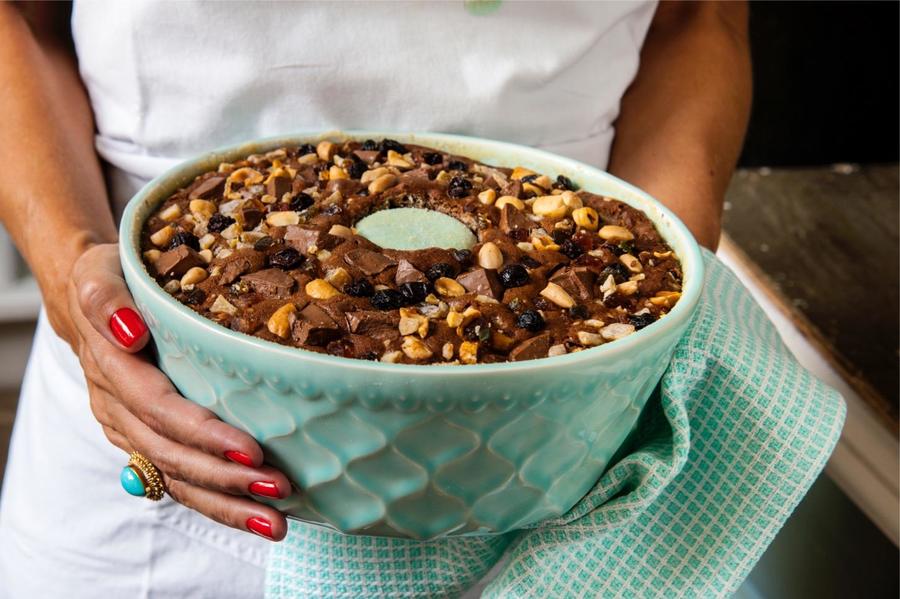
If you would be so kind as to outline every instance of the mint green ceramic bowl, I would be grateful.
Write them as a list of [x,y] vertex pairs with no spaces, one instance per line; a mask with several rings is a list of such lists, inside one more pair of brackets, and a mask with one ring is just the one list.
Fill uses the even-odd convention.
[[[672,213],[642,191],[596,168],[542,151],[501,142],[450,135],[363,131],[302,134],[261,140],[218,150],[180,164],[148,184],[129,202],[121,221],[121,259],[126,281],[152,333],[160,366],[185,397],[209,408],[227,422],[250,433],[262,444],[269,462],[286,473],[299,490],[291,498],[274,504],[292,517],[326,525],[348,533],[429,539],[449,535],[502,533],[566,512],[593,486],[636,423],[646,401],[667,366],[674,348],[692,316],[702,287],[703,267],[699,247],[685,227]],[[140,258],[139,241],[142,224],[159,203],[197,175],[226,161],[288,145],[328,139],[388,137],[450,151],[496,165],[521,165],[553,176],[563,173],[585,189],[619,199],[646,212],[683,263],[684,280],[683,297],[665,318],[623,339],[581,352],[526,362],[460,366],[422,366],[381,363],[328,356],[286,347],[229,330],[201,317],[163,291],[147,273]]]

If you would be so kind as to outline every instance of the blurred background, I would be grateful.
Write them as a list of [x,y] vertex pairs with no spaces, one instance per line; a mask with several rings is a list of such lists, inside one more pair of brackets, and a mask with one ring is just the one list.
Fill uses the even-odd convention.
[[[747,598],[898,597],[900,502],[898,495],[898,389],[900,261],[898,231],[900,216],[900,92],[898,88],[900,69],[900,4],[893,2],[750,3],[755,92],[750,128],[739,167],[727,196],[720,257],[738,273],[776,323],[786,343],[804,365],[844,394],[849,412],[842,438],[826,469],[738,593]],[[17,396],[39,307],[38,290],[5,234],[0,229],[0,481],[14,419]]]

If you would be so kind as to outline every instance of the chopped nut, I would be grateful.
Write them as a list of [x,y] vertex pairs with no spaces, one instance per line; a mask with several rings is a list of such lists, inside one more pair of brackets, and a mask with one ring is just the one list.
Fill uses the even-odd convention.
[[490,340],[493,347],[501,351],[507,351],[515,344],[515,339],[498,331],[492,331]]
[[243,167],[232,172],[228,177],[226,181],[226,195],[230,192],[232,185],[236,182],[241,183],[245,186],[255,185],[262,182],[264,178],[262,174],[256,170],[248,167]]
[[155,263],[161,255],[161,251],[154,249],[144,251],[143,256],[145,260],[151,263]]
[[631,324],[611,323],[599,331],[604,340],[610,341],[619,339],[631,334],[635,331],[635,327]]
[[681,296],[681,292],[661,291],[656,294],[656,296],[649,299],[652,304],[663,307],[670,308],[675,305],[675,304]]
[[317,153],[309,153],[299,157],[297,160],[298,163],[302,165],[307,166],[313,165],[318,163],[319,159]]
[[340,294],[340,292],[328,282],[323,279],[314,279],[306,284],[305,289],[306,294],[315,299],[328,299]]
[[509,205],[519,210],[524,210],[525,205],[520,199],[513,196],[502,196],[496,200],[495,204],[494,204],[496,208],[501,209],[505,206]]
[[662,253],[653,251],[653,256],[658,259],[663,259],[671,257],[674,253],[671,251],[662,252]]
[[353,231],[348,227],[339,224],[335,224],[329,229],[328,234],[338,237],[344,238],[348,239],[353,237]]
[[384,191],[395,184],[398,178],[392,174],[388,173],[383,175],[382,175],[370,183],[368,187],[369,194],[376,194]]
[[492,205],[496,200],[496,192],[492,189],[486,189],[478,194],[478,199],[482,205]]
[[600,334],[583,331],[579,331],[577,334],[578,341],[581,345],[589,347],[599,345],[604,342],[604,337]]
[[189,209],[192,214],[202,219],[208,220],[216,211],[216,205],[211,201],[200,199],[194,199],[189,202]]
[[387,154],[387,164],[401,169],[408,169],[413,167],[414,165],[397,152],[393,150],[389,150]]
[[210,313],[223,313],[233,315],[237,313],[237,308],[229,302],[222,296],[218,295],[216,299],[210,307]]
[[540,295],[557,305],[563,308],[569,308],[575,305],[574,299],[560,286],[551,282],[540,292]]
[[266,217],[266,223],[270,226],[286,226],[299,224],[299,214],[294,211],[278,211],[269,213]]
[[537,198],[532,205],[532,212],[536,215],[542,216],[554,219],[559,219],[565,217],[568,211],[567,207],[564,203],[561,196],[547,195],[549,196],[542,196]]
[[601,320],[595,319],[589,319],[584,321],[584,324],[587,326],[598,329],[603,327],[605,323]]
[[332,180],[345,179],[349,179],[349,176],[345,170],[338,166],[334,165],[329,168],[329,179]]
[[396,363],[400,358],[402,352],[398,350],[387,352],[380,358],[380,362],[391,363]]
[[164,284],[163,288],[166,292],[172,294],[176,293],[181,290],[181,286],[179,280],[173,279]]
[[204,281],[208,275],[206,269],[199,267],[192,267],[183,275],[180,281],[181,286],[192,285]]
[[447,171],[441,170],[435,178],[435,181],[439,183],[449,183],[452,177]]
[[603,283],[600,288],[604,295],[604,299],[616,291],[616,284],[613,275],[609,275]]
[[623,227],[615,225],[604,225],[598,232],[599,237],[607,241],[614,243],[620,243],[633,240],[634,238],[633,234],[627,229]]
[[617,291],[623,295],[628,296],[633,295],[638,292],[638,285],[636,281],[631,281],[629,280],[617,285]]
[[581,207],[573,211],[572,214],[573,219],[577,225],[589,230],[596,230],[599,224],[599,217],[597,211],[590,207]]
[[455,349],[453,344],[447,341],[442,347],[442,357],[446,360],[450,360],[453,358]]
[[463,319],[462,314],[454,310],[448,312],[446,319],[446,322],[449,327],[454,328],[461,326]]
[[531,238],[531,242],[534,248],[538,250],[551,250],[555,251],[560,249],[560,246],[549,235],[543,234],[545,235],[537,235]]
[[179,218],[182,214],[181,207],[177,204],[173,204],[159,212],[159,217],[163,220],[167,222],[171,222]]
[[533,196],[540,196],[545,194],[546,190],[537,185],[532,182],[527,182],[522,185],[523,192],[529,193]]
[[567,190],[560,195],[566,207],[570,210],[574,210],[579,209],[583,207],[583,203],[580,197],[577,196],[574,192]]
[[158,247],[163,247],[168,245],[175,233],[175,229],[170,225],[165,226],[150,236],[150,241]]
[[497,299],[484,295],[476,295],[475,300],[480,303],[498,304],[500,303]]
[[268,331],[282,339],[287,338],[291,330],[291,317],[296,311],[296,306],[292,303],[287,303],[272,314],[267,323]]
[[199,247],[204,250],[212,247],[215,242],[215,237],[212,233],[208,233],[199,238]]
[[342,267],[338,267],[333,269],[328,270],[324,278],[328,283],[337,288],[342,288],[352,280],[352,278],[348,272]]
[[205,263],[208,264],[212,261],[213,257],[212,250],[210,249],[204,249],[197,253]]
[[534,251],[535,248],[533,244],[529,242],[520,242],[516,244],[518,248],[519,249],[526,252]]
[[323,140],[316,145],[316,153],[318,158],[326,162],[331,161],[338,149],[336,144],[327,140]]
[[464,364],[473,364],[477,363],[477,358],[479,346],[479,342],[465,341],[460,344],[459,351],[459,359]]
[[481,316],[481,312],[477,309],[471,306],[467,307],[461,315],[461,323],[456,327],[464,327],[473,321]]
[[526,168],[520,166],[516,166],[511,173],[510,178],[514,180],[520,180],[524,177],[530,175],[535,175],[535,172]]
[[567,352],[566,348],[564,344],[558,344],[550,347],[548,351],[548,357],[552,357],[566,354]]
[[400,313],[399,330],[402,335],[410,335],[417,332],[421,338],[427,337],[429,330],[429,320],[424,316],[417,313],[414,309],[406,308],[400,308]]
[[363,173],[360,179],[361,183],[368,184],[372,182],[381,176],[389,173],[388,169],[384,167],[379,167],[374,169],[369,170]]
[[478,256],[478,263],[483,268],[497,270],[503,263],[503,256],[498,246],[492,242],[487,242],[480,248]]
[[634,256],[630,254],[626,253],[619,256],[619,260],[630,272],[635,273],[639,273],[643,271],[643,267],[640,261]]
[[434,288],[440,295],[450,297],[457,297],[465,294],[466,290],[461,284],[454,280],[446,277],[439,277],[434,283]]
[[423,341],[413,336],[406,336],[403,340],[401,348],[404,354],[411,359],[416,360],[422,360],[430,358],[433,354],[433,353]]

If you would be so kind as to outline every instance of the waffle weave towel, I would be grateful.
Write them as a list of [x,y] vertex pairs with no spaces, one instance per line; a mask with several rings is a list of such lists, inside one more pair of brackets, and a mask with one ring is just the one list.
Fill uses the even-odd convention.
[[508,560],[482,595],[489,598],[606,597],[720,597],[734,593],[822,469],[839,436],[846,410],[839,394],[802,369],[783,344],[772,324],[731,271],[706,251],[706,285],[694,319],[650,403],[636,434],[589,493],[566,515],[522,531],[494,537],[451,538],[430,542],[345,535],[319,527],[293,522],[288,537],[273,550],[267,570],[266,596],[271,599],[302,597],[422,598],[458,596],[478,581],[507,552]]

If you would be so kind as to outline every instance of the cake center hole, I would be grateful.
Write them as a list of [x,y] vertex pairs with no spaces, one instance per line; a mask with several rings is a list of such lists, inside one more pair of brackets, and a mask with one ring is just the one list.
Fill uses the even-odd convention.
[[417,250],[434,247],[446,249],[469,249],[477,243],[477,238],[467,226],[455,218],[433,210],[417,208],[396,208],[375,212],[358,221],[356,225],[357,234],[384,248],[399,250]]

